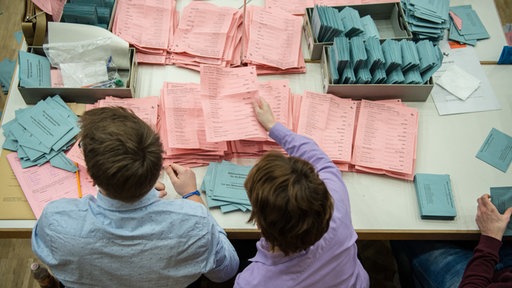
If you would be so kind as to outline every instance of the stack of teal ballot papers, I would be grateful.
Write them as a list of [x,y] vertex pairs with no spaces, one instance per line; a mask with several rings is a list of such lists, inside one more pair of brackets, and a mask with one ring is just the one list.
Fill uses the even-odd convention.
[[341,20],[343,24],[344,30],[345,28],[344,35],[347,37],[351,38],[358,35],[362,34],[364,32],[360,17],[359,12],[351,7],[348,6],[344,8],[339,12],[339,17]]
[[244,212],[252,210],[244,185],[245,180],[252,166],[245,166],[239,165],[226,161],[219,162],[210,162],[205,175],[201,186],[201,190],[206,192],[206,197],[208,208],[220,207],[221,212],[225,213],[233,211],[240,210]]
[[114,4],[114,0],[70,0],[64,6],[62,17],[62,22],[75,23],[94,25],[104,28],[104,29],[108,29],[109,24]]
[[333,7],[315,5],[313,11],[311,18],[311,23],[314,36],[318,42],[333,42],[335,37],[342,36],[349,38],[359,36],[365,39],[371,37],[380,38],[380,34],[374,21],[370,15],[360,17],[359,12],[353,8],[348,6],[340,10]]
[[420,215],[422,219],[446,220],[453,220],[456,216],[456,211],[453,200],[450,176],[446,174],[431,174],[417,173],[414,178],[414,182],[420,211]]
[[475,10],[473,10],[471,5],[464,5],[458,6],[450,7],[450,23],[448,39],[462,43],[463,43],[475,46],[478,40],[487,39],[490,37],[486,29]]
[[59,96],[55,95],[47,98],[38,102],[35,106],[22,109],[16,110],[14,119],[2,125],[5,141],[2,148],[13,151],[17,151],[19,157],[23,168],[34,166],[39,166],[49,161],[52,166],[72,172],[77,170],[76,165],[65,155],[64,151],[70,148],[72,144],[76,141],[75,136],[79,133],[78,118]]
[[377,38],[371,37],[365,39],[361,36],[357,36],[350,39],[344,36],[334,37],[333,45],[327,49],[328,64],[331,84],[420,84],[427,83],[433,74],[441,67],[443,56],[439,47],[429,40],[423,40],[416,42],[406,39],[399,40],[387,39],[381,44]]
[[311,23],[313,32],[315,38],[319,42],[332,42],[335,37],[341,35],[345,30],[337,9],[332,7],[315,5],[313,11],[311,19]]
[[[512,207],[512,186],[508,186],[504,187],[491,187],[490,189],[491,201],[496,207],[498,211],[502,214],[510,207]],[[512,221],[509,221],[504,236],[512,236]]]
[[414,38],[416,40],[428,39],[435,42],[443,39],[445,32],[445,30],[449,28],[449,5],[450,1],[446,0],[401,0],[401,4],[405,15],[405,19]]

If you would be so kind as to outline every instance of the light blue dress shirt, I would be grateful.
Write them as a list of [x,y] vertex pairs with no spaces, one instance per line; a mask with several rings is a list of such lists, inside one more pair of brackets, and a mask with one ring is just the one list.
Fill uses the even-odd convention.
[[211,216],[206,207],[196,202],[182,199],[170,201],[158,198],[157,190],[153,190],[140,200],[134,203],[126,203],[109,198],[99,192],[96,198],[88,195],[81,199],[62,199],[48,203],[32,232],[32,249],[36,255],[66,287],[184,287],[196,280],[203,274],[211,280],[217,282],[228,280],[237,272],[239,261],[237,254],[223,230]]

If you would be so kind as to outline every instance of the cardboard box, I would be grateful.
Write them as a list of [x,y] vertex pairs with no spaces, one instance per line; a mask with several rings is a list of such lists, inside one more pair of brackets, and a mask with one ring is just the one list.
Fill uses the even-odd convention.
[[427,84],[332,84],[329,67],[329,58],[327,46],[322,49],[323,51],[320,63],[323,82],[323,89],[324,93],[335,95],[342,98],[363,99],[373,100],[394,99],[398,98],[406,102],[417,102],[426,101],[434,85],[432,77],[429,80]]
[[[131,67],[127,70],[117,70],[126,87],[116,88],[56,88],[51,87],[37,88],[28,88],[17,86],[26,104],[31,105],[35,104],[39,101],[58,94],[66,102],[71,102],[92,104],[98,100],[103,99],[107,96],[112,96],[122,98],[135,98],[135,93],[137,70],[136,52],[134,48],[130,48],[130,55]],[[29,47],[26,51],[45,56],[42,47]]]
[[[374,21],[379,32],[381,40],[390,39],[411,39],[412,35],[409,29],[399,2],[396,3],[383,3],[377,4],[355,5],[349,6],[351,7],[359,12],[361,18],[369,14]],[[311,23],[311,19],[313,12],[313,8],[306,8],[306,12],[304,18],[303,32],[307,43],[308,50],[306,54],[308,54],[311,61],[320,60],[322,53],[323,46],[333,44],[333,42],[318,42],[316,38],[314,37]],[[345,6],[338,6],[333,8],[335,8],[341,11]]]

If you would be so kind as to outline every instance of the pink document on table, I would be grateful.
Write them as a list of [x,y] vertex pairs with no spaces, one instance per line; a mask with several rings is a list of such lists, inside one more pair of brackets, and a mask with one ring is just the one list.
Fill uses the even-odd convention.
[[[51,201],[63,198],[79,198],[76,173],[69,172],[52,166],[48,162],[40,166],[35,166],[23,169],[16,153],[11,153],[7,155],[7,159],[15,175],[17,180],[25,195],[29,204],[33,211],[36,218],[39,218],[46,204]],[[93,184],[93,180],[89,177],[85,168],[79,166],[79,172],[82,195],[96,195],[97,191]]]
[[384,170],[394,173],[412,175],[414,171],[414,162],[416,150],[416,141],[418,125],[418,113],[416,109],[400,105],[372,101],[362,100],[360,109],[354,146],[353,157],[352,163],[358,166]]
[[246,62],[250,63],[270,66],[282,69],[294,68],[299,66],[298,57],[300,51],[302,30],[302,17],[292,15],[279,11],[268,11],[262,8],[260,9],[253,9],[250,21],[250,26],[249,30],[247,52],[244,53]]
[[356,108],[356,101],[341,98],[331,95],[306,91],[302,99],[300,116],[297,133],[305,135],[315,140],[324,151],[333,161],[350,162],[352,151],[352,145]]
[[213,142],[246,139],[266,139],[267,133],[261,126],[254,115],[253,106],[253,102],[258,98],[258,87],[256,71],[255,67],[226,68],[213,66],[202,65],[200,72],[201,100],[205,121],[207,141]]

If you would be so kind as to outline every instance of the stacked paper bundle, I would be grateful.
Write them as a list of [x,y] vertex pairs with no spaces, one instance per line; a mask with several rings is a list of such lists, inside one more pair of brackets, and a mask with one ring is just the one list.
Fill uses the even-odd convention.
[[218,161],[222,160],[227,149],[227,145],[225,141],[209,141],[206,139],[205,120],[201,103],[200,88],[199,84],[191,83],[165,83],[161,93],[160,116],[160,122],[159,129],[165,152],[164,157],[167,162],[173,162],[190,167],[207,165],[210,161]]
[[327,6],[321,6],[315,5],[313,11],[311,22],[313,33],[315,38],[320,42],[332,42],[335,37],[339,36],[344,35],[345,28],[339,16],[339,12],[336,8]]
[[169,49],[171,49],[177,24],[176,1],[172,0],[154,1],[135,0],[133,1],[117,1],[116,10],[112,26],[112,32],[116,35],[128,42],[137,49],[137,60],[139,63],[162,64],[169,64],[168,59],[170,55]]
[[450,1],[442,0],[401,0],[401,2],[404,12],[406,20],[415,40],[429,39],[436,42],[444,38],[445,30],[449,28],[449,18],[448,14]]
[[[333,84],[365,84],[369,83],[376,84],[419,84],[426,83],[437,69],[439,69],[442,63],[443,56],[438,46],[436,46],[429,40],[421,40],[416,43],[412,41],[404,39],[399,41],[391,39],[385,40],[381,45],[378,39],[371,37],[364,40],[360,37],[354,37],[349,40],[343,36],[334,38],[334,45],[327,50],[329,65],[330,77]],[[346,57],[350,54],[350,58]]]
[[370,37],[381,38],[375,23],[370,15],[360,17],[358,10],[348,6],[339,10],[333,7],[315,5],[311,19],[314,36],[320,42],[333,42],[336,37],[343,36],[349,38],[360,36],[364,39]]
[[64,6],[61,22],[75,23],[88,24],[95,25],[107,29],[109,25],[113,7],[114,5],[114,0],[96,0],[92,1],[88,0],[72,0],[67,2]]
[[475,46],[478,40],[486,39],[490,37],[486,29],[475,10],[473,10],[471,5],[464,5],[460,6],[450,7],[450,28],[448,38],[455,41],[462,43],[469,44]]
[[23,168],[34,166],[39,166],[49,161],[52,166],[72,172],[78,170],[75,164],[63,153],[76,141],[75,136],[79,133],[78,118],[57,94],[44,100],[39,101],[35,106],[16,111],[16,117],[12,120],[2,125],[4,135],[6,139],[3,145],[4,149],[18,152],[17,154]]
[[435,174],[417,173],[414,178],[414,183],[420,212],[420,216],[422,219],[445,220],[453,220],[457,215],[453,198],[450,176],[446,174]]
[[86,104],[86,110],[102,107],[120,106],[128,109],[132,111],[140,118],[148,124],[152,128],[157,132],[158,111],[159,99],[157,96],[153,96],[141,98],[119,98],[108,96],[104,99],[100,99],[95,104]]
[[[199,71],[201,65],[215,65],[221,67],[236,67],[244,65],[255,66],[258,74],[305,73],[305,64],[301,49],[302,17],[294,16],[278,9],[266,10],[262,7],[248,6],[245,15],[241,10],[228,7],[220,7],[204,1],[192,1],[183,9],[180,19],[177,19],[176,0],[167,0],[157,5],[149,5],[140,0],[135,0],[135,4],[129,4],[118,5],[112,30],[117,35],[137,48],[137,61],[142,63],[165,64],[171,64]],[[147,18],[149,14],[157,16]],[[156,19],[151,21],[145,19]]]
[[243,63],[251,66],[255,66],[258,74],[305,73],[305,63],[301,47],[302,23],[303,21],[301,17],[288,14],[277,10],[273,11],[266,10],[260,7],[250,6],[247,12],[245,23],[245,37],[242,38],[243,44]]
[[413,180],[418,123],[418,113],[416,109],[407,107],[398,100],[368,101],[367,100],[357,101],[320,93],[306,92],[302,99],[297,131],[300,134],[305,135],[315,140],[318,144],[342,171],[349,171],[382,174],[401,179]]
[[201,66],[200,84],[190,83],[165,83],[162,89],[159,130],[164,146],[166,159],[187,166],[203,166],[212,161],[218,161],[222,159],[245,158],[256,158],[270,150],[282,150],[269,138],[264,130],[253,116],[253,102],[259,94],[270,103],[276,119],[288,127],[292,127],[292,122],[290,110],[291,102],[291,95],[287,80],[277,80],[257,83],[255,67],[224,68],[216,66]]
[[223,7],[219,7],[211,3],[199,1],[193,1],[185,7],[181,15],[176,31],[173,45],[171,47],[172,54],[169,63],[188,68],[198,70],[201,64],[218,65],[224,67],[240,65],[240,59],[239,48],[241,37],[241,28],[239,28],[243,20],[241,11],[233,8]]
[[206,192],[207,204],[209,208],[220,207],[220,211],[224,213],[239,210],[244,211],[244,212],[252,209],[251,205],[244,187],[244,183],[251,168],[251,166],[243,166],[224,161],[218,163],[214,162],[210,163],[203,179],[201,190]]

